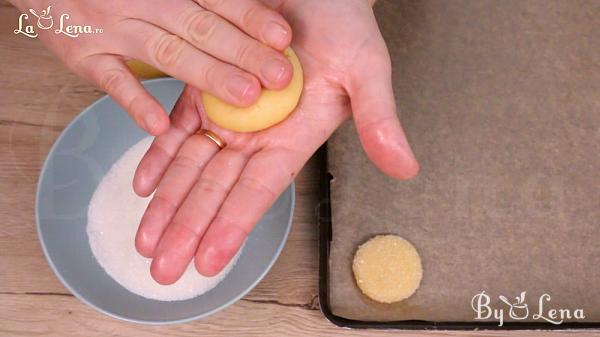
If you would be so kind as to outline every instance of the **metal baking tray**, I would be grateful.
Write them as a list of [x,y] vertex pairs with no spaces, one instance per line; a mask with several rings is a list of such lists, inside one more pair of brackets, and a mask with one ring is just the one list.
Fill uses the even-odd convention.
[[472,321],[456,322],[448,322],[420,320],[392,321],[383,322],[373,321],[366,321],[349,319],[335,315],[331,310],[329,304],[329,255],[332,236],[332,223],[330,195],[330,182],[333,176],[328,172],[327,159],[327,145],[323,145],[316,155],[318,160],[321,164],[319,175],[320,175],[320,201],[316,210],[316,214],[319,234],[319,298],[320,308],[325,317],[334,324],[340,327],[362,329],[392,329],[415,330],[547,330],[600,329],[600,322],[567,322],[559,325],[543,322],[525,322],[507,321],[500,327],[497,322]]

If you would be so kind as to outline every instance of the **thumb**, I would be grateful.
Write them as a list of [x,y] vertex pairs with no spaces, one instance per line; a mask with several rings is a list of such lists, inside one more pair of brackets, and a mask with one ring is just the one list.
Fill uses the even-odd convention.
[[367,48],[356,59],[355,66],[350,74],[348,90],[351,101],[354,122],[362,145],[369,158],[381,171],[396,179],[408,179],[416,176],[419,170],[419,165],[410,147],[397,115],[391,77],[391,64],[387,50],[384,45],[381,52],[374,54],[373,49]]

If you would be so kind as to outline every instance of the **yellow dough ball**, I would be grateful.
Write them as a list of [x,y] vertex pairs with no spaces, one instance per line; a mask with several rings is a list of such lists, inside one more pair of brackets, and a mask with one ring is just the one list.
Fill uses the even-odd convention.
[[295,108],[300,98],[303,87],[303,76],[301,64],[296,54],[291,48],[287,48],[284,53],[291,63],[293,67],[293,76],[289,85],[285,88],[281,90],[269,90],[263,89],[258,99],[253,105],[246,107],[238,107],[231,105],[208,93],[202,92],[202,99],[203,105],[209,119],[219,126],[226,129],[239,132],[252,132],[262,130],[270,127],[284,120]]
[[130,60],[126,62],[129,68],[135,76],[141,79],[148,79],[161,77],[165,77],[169,76],[161,71],[147,64],[137,60]]
[[352,267],[357,285],[364,294],[375,301],[383,303],[393,303],[410,297],[419,287],[422,277],[422,267],[420,257],[412,244],[399,236],[393,235],[377,235],[358,247],[355,254]]

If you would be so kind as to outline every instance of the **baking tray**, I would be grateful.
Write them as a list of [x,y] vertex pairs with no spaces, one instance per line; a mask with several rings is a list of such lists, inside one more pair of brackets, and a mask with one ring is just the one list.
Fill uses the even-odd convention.
[[[600,251],[597,244],[600,234],[600,134],[600,72],[598,67],[600,35],[591,33],[600,30],[598,1],[579,2],[520,0],[495,1],[381,0],[375,8],[377,20],[392,57],[392,79],[403,126],[423,169],[417,178],[397,184],[375,169],[363,153],[352,123],[343,124],[318,155],[323,165],[321,175],[322,198],[318,210],[320,237],[320,296],[323,313],[336,325],[359,328],[441,329],[600,329]],[[424,268],[423,283],[413,297],[396,305],[385,306],[368,301],[354,285],[350,265],[353,249],[370,236],[388,232],[397,233],[413,243],[421,255]],[[493,296],[494,303],[500,303],[500,295],[516,295],[525,290],[532,308],[541,292],[549,292],[558,308],[585,308],[587,319],[556,325],[534,319],[499,323],[475,320],[467,301],[482,289]]]
[[348,328],[363,329],[392,329],[415,330],[571,330],[575,329],[579,330],[600,329],[600,322],[568,322],[558,325],[541,322],[524,322],[506,321],[503,326],[499,326],[497,322],[472,321],[454,322],[415,320],[378,322],[348,319],[334,314],[329,305],[329,254],[332,237],[332,224],[330,190],[330,184],[332,177],[328,169],[327,143],[319,149],[315,157],[320,164],[319,175],[319,201],[316,212],[319,235],[319,298],[320,308],[325,317],[336,326]]

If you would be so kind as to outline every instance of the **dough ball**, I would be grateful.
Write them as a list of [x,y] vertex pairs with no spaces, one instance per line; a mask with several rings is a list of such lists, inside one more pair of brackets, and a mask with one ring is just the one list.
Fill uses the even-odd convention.
[[396,235],[377,235],[358,247],[353,262],[353,271],[357,285],[364,294],[375,301],[383,303],[393,303],[410,297],[419,287],[422,277],[422,267],[420,258],[417,251],[411,243]]
[[168,77],[168,75],[157,69],[153,67],[138,60],[128,60],[127,64],[129,68],[135,76],[141,79],[149,79],[163,77]]
[[231,105],[212,95],[206,92],[202,92],[202,100],[204,108],[209,119],[222,128],[238,132],[253,132],[262,130],[270,127],[286,119],[291,112],[293,112],[297,105],[301,95],[303,87],[303,74],[300,62],[296,54],[290,47],[283,52],[293,66],[293,75],[290,84],[285,88],[281,90],[271,90],[263,89],[257,101],[253,104],[247,107],[238,107]]

